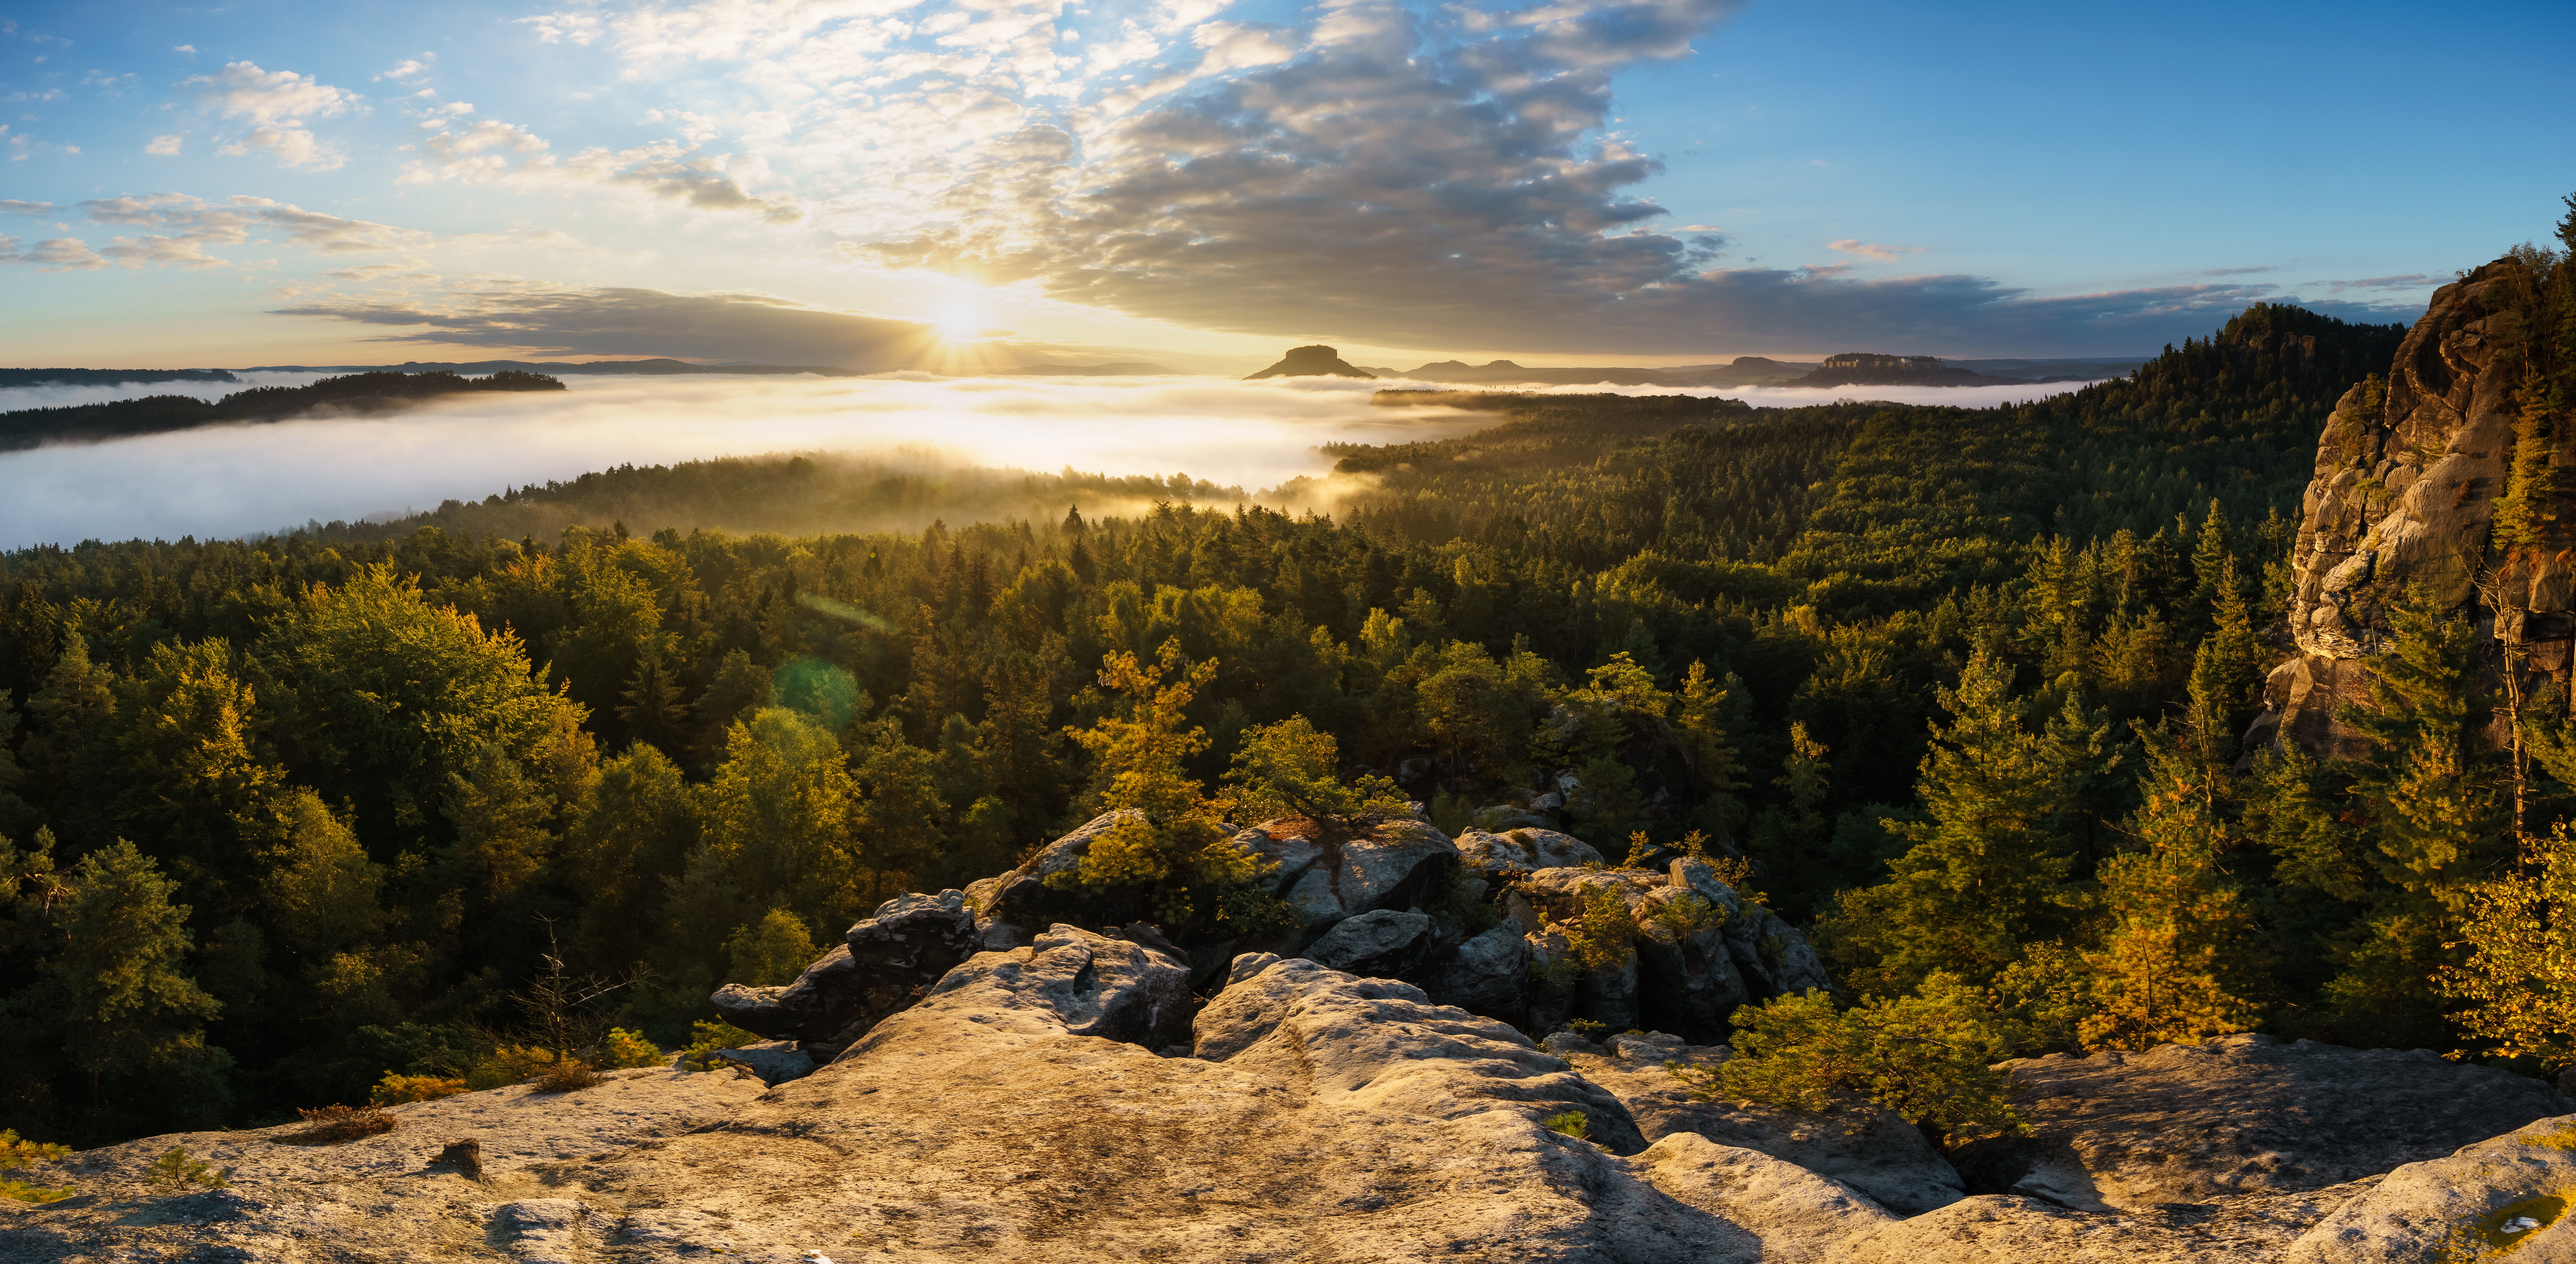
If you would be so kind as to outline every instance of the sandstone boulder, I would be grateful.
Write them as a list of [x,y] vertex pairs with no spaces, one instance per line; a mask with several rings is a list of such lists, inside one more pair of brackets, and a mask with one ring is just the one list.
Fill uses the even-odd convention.
[[[1915,1216],[1960,1200],[1966,1193],[1960,1175],[1916,1128],[1889,1112],[1877,1112],[1865,1118],[1821,1117],[1715,1101],[1692,1101],[1687,1086],[1651,1057],[1580,1056],[1570,1053],[1567,1059],[1588,1078],[1618,1096],[1649,1141],[1694,1134],[1718,1144],[1761,1153],[1847,1185],[1898,1216]],[[1670,1059],[1696,1065],[1722,1061],[1729,1053],[1723,1046],[1685,1045],[1671,1048]]]
[[2513,1133],[2463,1148],[2451,1156],[2401,1166],[2290,1244],[2282,1264],[2442,1264],[2446,1261],[2491,1258],[2509,1253],[2516,1261],[2576,1261],[2576,1221],[2567,1217],[2569,1190],[2576,1190],[2576,1115],[2542,1120]]
[[932,984],[975,951],[979,939],[974,914],[961,891],[949,890],[934,896],[913,894],[885,902],[872,916],[849,927],[844,944],[813,964],[793,983],[780,987],[725,986],[709,998],[725,1021],[765,1036],[793,1040],[828,1060],[887,1015],[912,1003]]
[[2567,1113],[2570,1102],[2548,1085],[2493,1068],[2456,1065],[2425,1051],[2358,1050],[2247,1033],[2202,1045],[2165,1045],[2142,1054],[2100,1053],[2081,1059],[2058,1055],[2006,1063],[2034,1137],[2025,1142],[1958,1156],[1975,1190],[2032,1192],[2070,1206],[2126,1208],[2205,1201],[2225,1195],[2314,1191],[2440,1156],[2537,1120]]
[[1525,1020],[1530,979],[1530,946],[1520,927],[1506,922],[1465,940],[1425,987],[1438,1003],[1457,1006],[1477,1014],[1510,1022]]
[[1592,846],[1570,836],[1540,828],[1518,828],[1497,834],[1470,828],[1455,839],[1462,866],[1493,880],[1507,880],[1538,869],[1594,867],[1605,863],[1600,853]]
[[1303,955],[1317,964],[1354,975],[1393,978],[1405,973],[1421,960],[1430,947],[1433,927],[1432,919],[1423,913],[1380,910],[1344,919],[1306,949]]
[[1838,1181],[1756,1151],[1718,1144],[1696,1134],[1681,1133],[1665,1137],[1632,1159],[1632,1167],[1658,1189],[1678,1201],[1713,1215],[1761,1240],[1760,1260],[1785,1264],[1840,1260],[1853,1242],[1897,1220],[1867,1196]]
[[[988,1011],[1026,1010],[1042,1025],[1068,1033],[1158,1048],[1186,1038],[1193,1001],[1187,963],[1168,951],[1059,924],[1035,938],[1031,946],[1006,952],[978,954],[941,979],[924,1000],[968,992]],[[848,1048],[840,1060],[860,1058],[879,1044],[871,1037]]]

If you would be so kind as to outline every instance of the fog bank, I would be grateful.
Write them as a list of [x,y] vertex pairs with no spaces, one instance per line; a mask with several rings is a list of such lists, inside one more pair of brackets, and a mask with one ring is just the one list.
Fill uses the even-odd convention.
[[[389,417],[230,425],[88,445],[59,445],[0,456],[0,549],[92,539],[230,537],[284,530],[309,522],[391,517],[605,468],[779,452],[935,449],[958,464],[1125,474],[1178,473],[1257,490],[1330,468],[1315,446],[1331,442],[1389,443],[1461,435],[1497,423],[1495,414],[1371,407],[1372,390],[1418,383],[1308,378],[1246,383],[1214,378],[949,378],[904,373],[857,379],[712,377],[568,378],[566,392],[481,394],[437,400]],[[299,385],[322,374],[243,374],[244,382],[0,390],[0,410],[177,392],[214,397],[254,385]],[[2073,383],[2023,388],[1878,388],[1870,398],[1980,406],[2073,389]],[[1780,408],[1854,397],[1851,391],[1617,389],[1618,393],[1719,395]],[[1582,394],[1615,388],[1563,387],[1533,393]]]

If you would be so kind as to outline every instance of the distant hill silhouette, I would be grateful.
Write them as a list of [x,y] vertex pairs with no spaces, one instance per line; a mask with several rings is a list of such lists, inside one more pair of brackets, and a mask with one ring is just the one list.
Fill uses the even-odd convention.
[[568,375],[656,375],[701,374],[756,375],[812,374],[833,377],[862,376],[866,371],[838,367],[743,364],[697,364],[669,358],[585,362],[529,362],[510,360],[471,362],[409,362],[396,366],[309,366],[293,365],[257,366],[241,371],[362,373],[371,372],[486,374],[509,371],[539,373],[558,377]]
[[1784,384],[1796,387],[1835,387],[1851,385],[1912,385],[1947,386],[2026,385],[2028,379],[1996,377],[1944,365],[1937,356],[1900,356],[1872,353],[1846,352],[1830,356],[1814,371]]
[[1311,376],[1336,376],[1371,379],[1378,376],[1358,369],[1341,360],[1336,348],[1320,344],[1290,349],[1282,360],[1266,369],[1247,376],[1244,380],[1255,380],[1278,377]]
[[1661,372],[1647,369],[1602,367],[1528,368],[1509,360],[1495,360],[1476,367],[1457,360],[1429,363],[1399,375],[1410,379],[1445,383],[1487,385],[1531,384],[1546,385],[1675,385],[1675,380]]
[[225,422],[271,422],[328,407],[343,413],[377,415],[402,409],[419,400],[447,395],[488,392],[563,391],[564,384],[551,376],[505,370],[477,380],[442,371],[416,374],[373,372],[324,379],[299,387],[264,386],[233,393],[214,403],[191,396],[164,395],[71,406],[0,412],[0,451],[24,450],[48,442],[97,442],[138,435],[182,430]]
[[191,381],[208,382],[238,382],[238,378],[229,371],[216,369],[137,370],[65,368],[0,368],[0,387],[24,387],[40,385],[105,385]]

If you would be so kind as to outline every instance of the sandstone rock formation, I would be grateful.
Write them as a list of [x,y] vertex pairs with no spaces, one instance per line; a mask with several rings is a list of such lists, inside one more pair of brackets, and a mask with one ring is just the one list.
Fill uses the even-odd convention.
[[1955,1156],[1972,1189],[2037,1195],[2074,1208],[2142,1208],[2243,1194],[2297,1193],[2318,1190],[2436,1156],[2569,1110],[2569,1100],[2544,1083],[2492,1068],[2454,1064],[2424,1050],[2356,1050],[2304,1041],[2284,1045],[2265,1035],[2241,1034],[2196,1046],[2166,1045],[2138,1055],[2107,1051],[2081,1059],[2058,1055],[2007,1063],[2036,1136]]
[[2357,1264],[2401,1261],[2412,1264],[2512,1255],[2518,1261],[2576,1261],[2576,1222],[2566,1218],[2568,1190],[2576,1189],[2576,1115],[2538,1121],[2514,1133],[2464,1147],[2454,1155],[2399,1167],[2292,1244],[2282,1264]]
[[1311,376],[1335,376],[1372,379],[1377,376],[1341,361],[1337,349],[1322,344],[1291,348],[1280,361],[1265,369],[1247,376],[1244,380],[1257,380],[1276,377]]
[[976,920],[961,891],[949,890],[936,896],[908,895],[888,901],[845,933],[845,943],[808,967],[794,983],[777,987],[725,986],[710,998],[721,1017],[734,1025],[765,1036],[796,1041],[817,1059],[829,1060],[887,1015],[907,1006],[974,951],[978,940]]
[[[2340,399],[2322,435],[2294,549],[2289,629],[2300,655],[2274,669],[2266,686],[2267,712],[2249,738],[2266,741],[2277,730],[2316,750],[2354,755],[2353,738],[2332,719],[2335,707],[2367,697],[2361,660],[2383,648],[2390,629],[2388,611],[2415,587],[2450,605],[2477,604],[2482,642],[2502,634],[2529,646],[2531,668],[2566,679],[2576,622],[2568,614],[2576,593],[2576,559],[2557,544],[2498,549],[2490,537],[2515,442],[2513,391],[2520,381],[2509,276],[2520,264],[2500,259],[2441,289],[2400,346],[2384,385],[2356,384]],[[2563,444],[2551,464],[2576,461]]]

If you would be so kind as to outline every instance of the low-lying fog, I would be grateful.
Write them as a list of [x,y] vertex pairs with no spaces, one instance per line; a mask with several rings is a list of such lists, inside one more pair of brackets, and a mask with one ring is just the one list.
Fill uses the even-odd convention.
[[[953,454],[958,464],[1125,474],[1183,472],[1218,483],[1263,488],[1330,468],[1315,446],[1336,441],[1379,443],[1465,434],[1494,423],[1494,415],[1370,407],[1370,392],[1399,382],[1306,378],[1249,383],[1215,378],[945,378],[908,374],[849,379],[706,376],[567,378],[568,392],[449,397],[388,418],[308,420],[213,427],[98,444],[63,444],[0,456],[0,550],[92,539],[223,537],[278,531],[305,523],[400,514],[613,466],[780,452],[933,447]],[[238,382],[0,389],[0,411],[178,392],[213,398],[254,385],[298,385],[324,375],[256,373]],[[1871,388],[1869,398],[1982,407],[2074,389],[2078,383],[2023,387]],[[1745,388],[1683,392],[1619,387],[1627,394],[1710,393],[1777,408],[1857,395],[1854,391]],[[1611,388],[1561,387],[1550,393],[1583,393]]]

